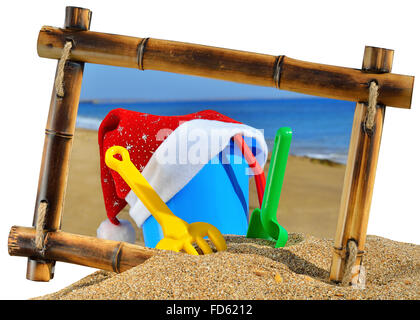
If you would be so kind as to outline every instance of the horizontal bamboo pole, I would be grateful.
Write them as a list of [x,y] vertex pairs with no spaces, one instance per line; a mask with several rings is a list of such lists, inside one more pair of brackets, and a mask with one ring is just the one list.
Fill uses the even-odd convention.
[[12,226],[8,240],[8,251],[11,256],[18,256],[31,257],[33,261],[58,261],[81,265],[109,271],[120,272],[125,271],[142,263],[155,254],[155,250],[128,243],[101,239],[80,235],[73,234],[60,231],[46,233],[44,244],[45,250],[41,252],[35,248],[35,229],[26,227]]
[[71,40],[73,44],[70,60],[132,68],[138,68],[142,70],[157,70],[218,79],[263,86],[274,87],[285,90],[329,98],[359,102],[367,101],[369,84],[373,79],[378,83],[381,89],[378,100],[379,104],[402,108],[410,108],[413,88],[414,77],[410,76],[387,73],[366,73],[361,70],[301,61],[283,56],[275,56],[172,41],[144,38],[140,38],[88,31],[70,30],[45,26],[40,30],[37,47],[39,56],[46,58],[59,59],[65,42]]

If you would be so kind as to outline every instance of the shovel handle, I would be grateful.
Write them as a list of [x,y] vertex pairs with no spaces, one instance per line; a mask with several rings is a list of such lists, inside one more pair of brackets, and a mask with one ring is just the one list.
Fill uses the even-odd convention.
[[[178,222],[184,223],[184,221],[175,216],[149,183],[137,169],[131,161],[129,153],[124,147],[118,146],[113,146],[106,151],[105,160],[106,165],[120,174],[120,175],[146,207],[161,226],[165,234],[166,226],[176,223],[176,220],[181,220]],[[120,156],[122,160],[116,159],[116,155]]]
[[274,144],[271,161],[267,177],[267,182],[261,209],[262,215],[262,222],[265,228],[270,224],[270,220],[277,223],[277,210],[279,203],[287,162],[292,136],[292,130],[288,127],[282,127],[277,131]]
[[258,162],[247,144],[241,134],[234,135],[234,141],[240,149],[246,161],[253,172],[256,186],[257,192],[260,208],[261,208],[263,200],[264,193],[266,182],[264,171]]

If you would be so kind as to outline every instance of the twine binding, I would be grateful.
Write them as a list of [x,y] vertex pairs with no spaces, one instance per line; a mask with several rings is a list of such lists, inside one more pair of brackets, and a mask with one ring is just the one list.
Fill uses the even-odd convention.
[[348,254],[346,263],[344,267],[343,277],[342,280],[341,285],[344,286],[348,286],[352,279],[352,270],[355,264],[358,252],[358,248],[357,243],[353,240],[349,240],[348,244],[347,245],[347,250]]
[[63,98],[65,93],[64,90],[64,69],[66,62],[69,58],[71,49],[72,47],[72,43],[71,41],[67,41],[64,46],[60,60],[59,59],[57,74],[55,81],[55,87],[56,95],[61,98]]
[[369,96],[368,101],[367,114],[365,124],[366,129],[371,130],[374,126],[375,121],[376,109],[378,94],[379,85],[374,81],[373,80],[370,84],[369,89]]
[[43,201],[42,200],[39,204],[37,213],[36,230],[35,244],[37,249],[42,253],[44,249],[44,245],[45,231],[44,226],[45,228],[45,220],[48,204],[47,206],[47,202]]

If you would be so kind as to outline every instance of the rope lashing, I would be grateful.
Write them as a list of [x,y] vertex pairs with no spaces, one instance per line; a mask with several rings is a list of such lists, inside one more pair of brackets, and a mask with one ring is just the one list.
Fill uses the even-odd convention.
[[60,60],[59,59],[57,74],[55,81],[55,85],[56,95],[61,98],[65,97],[64,96],[64,69],[66,62],[69,58],[71,49],[72,47],[72,43],[71,41],[67,41],[64,46]]
[[44,238],[45,234],[44,232],[45,222],[45,218],[47,210],[47,202],[43,201],[41,201],[38,207],[37,216],[36,227],[36,231],[35,244],[37,249],[41,251],[44,249]]
[[374,81],[373,80],[370,84],[369,89],[369,94],[367,112],[367,119],[366,117],[365,127],[370,130],[372,130],[375,121],[376,109],[378,94],[379,85]]
[[344,267],[343,277],[342,280],[341,284],[342,286],[346,286],[351,282],[352,278],[352,271],[353,267],[355,264],[358,252],[358,248],[357,243],[353,240],[349,240],[347,247],[347,250],[348,254],[346,263]]

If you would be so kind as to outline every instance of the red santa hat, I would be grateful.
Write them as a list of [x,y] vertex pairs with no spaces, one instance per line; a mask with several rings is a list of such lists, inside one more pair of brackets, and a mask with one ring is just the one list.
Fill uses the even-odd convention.
[[110,112],[101,123],[98,134],[100,158],[101,183],[108,220],[103,222],[97,230],[98,237],[122,241],[135,242],[135,231],[128,221],[118,220],[116,216],[129,202],[130,206],[130,215],[136,223],[140,227],[150,214],[119,174],[106,166],[105,161],[105,154],[108,148],[117,145],[125,147],[129,152],[131,161],[147,180],[161,197],[163,201],[167,202],[179,191],[215,156],[225,149],[229,144],[231,138],[237,134],[242,134],[246,139],[254,138],[257,143],[257,160],[263,167],[267,158],[267,147],[262,133],[258,130],[234,120],[215,111],[208,110],[181,116],[162,116],[154,115],[122,109],[115,109]]

